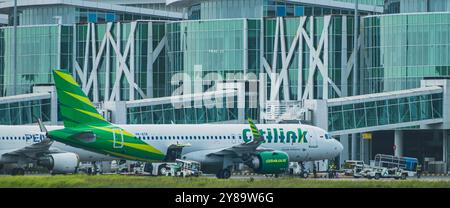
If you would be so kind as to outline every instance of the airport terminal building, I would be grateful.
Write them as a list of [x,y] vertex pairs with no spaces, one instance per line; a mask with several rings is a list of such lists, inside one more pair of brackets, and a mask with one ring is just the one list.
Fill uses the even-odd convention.
[[69,70],[105,117],[114,123],[145,124],[245,123],[246,118],[252,118],[260,123],[308,123],[326,129],[344,144],[344,151],[337,160],[341,163],[349,159],[371,161],[377,153],[416,157],[422,162],[434,160],[435,166],[447,170],[450,164],[450,0],[128,0],[56,0],[40,1],[18,0],[17,15],[14,15],[14,1],[0,0],[0,125],[33,124],[37,117],[50,124],[61,124],[50,70],[57,68]]

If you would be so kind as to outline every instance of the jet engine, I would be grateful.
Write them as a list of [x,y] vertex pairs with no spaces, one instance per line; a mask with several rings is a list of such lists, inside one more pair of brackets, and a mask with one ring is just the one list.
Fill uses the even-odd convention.
[[246,164],[251,168],[257,173],[264,174],[278,174],[286,172],[288,169],[289,163],[289,159],[288,155],[284,152],[278,151],[268,151],[266,152],[262,152],[252,155]]
[[75,173],[77,170],[79,163],[79,157],[77,154],[73,153],[59,153],[55,154],[50,154],[40,158],[37,164],[48,168],[52,173],[53,174],[59,173],[60,174]]

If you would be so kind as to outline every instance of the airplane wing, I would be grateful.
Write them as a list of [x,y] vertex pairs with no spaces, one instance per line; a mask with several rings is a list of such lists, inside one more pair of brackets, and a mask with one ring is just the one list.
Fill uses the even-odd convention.
[[23,156],[31,158],[35,158],[43,154],[48,153],[61,153],[61,151],[56,149],[52,149],[50,148],[53,142],[53,141],[47,138],[38,143],[32,144],[28,146],[21,148],[12,150],[1,155],[4,157],[18,157]]
[[208,154],[208,156],[217,155],[217,156],[232,155],[236,155],[238,156],[243,154],[259,152],[266,151],[273,151],[273,149],[267,149],[258,147],[264,142],[264,137],[262,137],[258,130],[256,126],[251,119],[248,119],[251,131],[254,139],[251,141],[246,143],[242,143],[231,147],[222,149],[216,152]]

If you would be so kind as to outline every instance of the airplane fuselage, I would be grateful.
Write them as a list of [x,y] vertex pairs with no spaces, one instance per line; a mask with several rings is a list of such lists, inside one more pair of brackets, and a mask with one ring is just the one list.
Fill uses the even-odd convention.
[[[249,127],[245,124],[205,124],[201,125],[120,125],[118,126],[136,135],[137,138],[154,147],[165,154],[170,146],[175,144],[188,145],[183,150],[182,154],[187,154],[192,152],[210,150],[218,150],[234,146],[243,143],[249,142],[253,140]],[[342,150],[341,144],[336,140],[332,138],[327,138],[325,131],[317,127],[307,125],[293,124],[259,124],[258,128],[264,132],[262,135],[266,141],[259,147],[262,149],[271,149],[286,152],[292,162],[309,161],[327,159],[332,159],[337,156]]]
[[[211,150],[212,151],[218,150],[234,146],[243,143],[249,142],[253,139],[247,124],[203,124],[201,125],[116,125],[135,135],[137,139],[155,148],[165,155],[168,149],[171,145],[184,145],[182,155],[194,152]],[[260,147],[262,149],[271,149],[286,152],[292,162],[309,161],[327,159],[332,159],[341,153],[342,147],[339,142],[332,138],[328,138],[325,131],[319,128],[313,126],[296,124],[260,124],[258,126],[265,141]],[[44,133],[40,132],[38,126],[0,126],[0,131],[3,132],[0,136],[0,152],[16,149],[42,141],[45,137]],[[111,139],[110,145],[94,151],[89,151],[68,145],[56,141],[51,147],[68,152],[73,152],[79,155],[81,161],[103,161],[112,160],[115,158],[123,158],[127,153],[124,147],[121,135],[117,133]],[[49,131],[59,129],[63,129],[63,126],[47,126]],[[113,154],[119,152],[121,154]]]
[[[45,138],[45,134],[40,131],[38,125],[32,125],[28,126],[0,126],[0,164],[3,162],[9,162],[4,158],[2,159],[1,155],[15,150],[23,148],[27,146],[41,142]],[[66,152],[71,152],[76,153],[79,157],[81,161],[85,162],[104,161],[108,161],[116,159],[116,158],[101,154],[74,147],[56,141],[55,140],[50,149],[57,149]],[[62,129],[64,126],[48,126],[48,128],[53,130],[58,129]]]

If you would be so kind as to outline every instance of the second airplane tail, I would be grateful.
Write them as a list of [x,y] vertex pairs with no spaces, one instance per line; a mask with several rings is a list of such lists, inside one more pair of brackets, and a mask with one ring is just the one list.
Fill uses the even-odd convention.
[[60,111],[65,127],[78,127],[83,125],[100,126],[107,126],[111,124],[102,117],[94,106],[90,100],[82,90],[81,88],[73,78],[72,75],[62,70],[54,70],[53,73],[57,92]]

